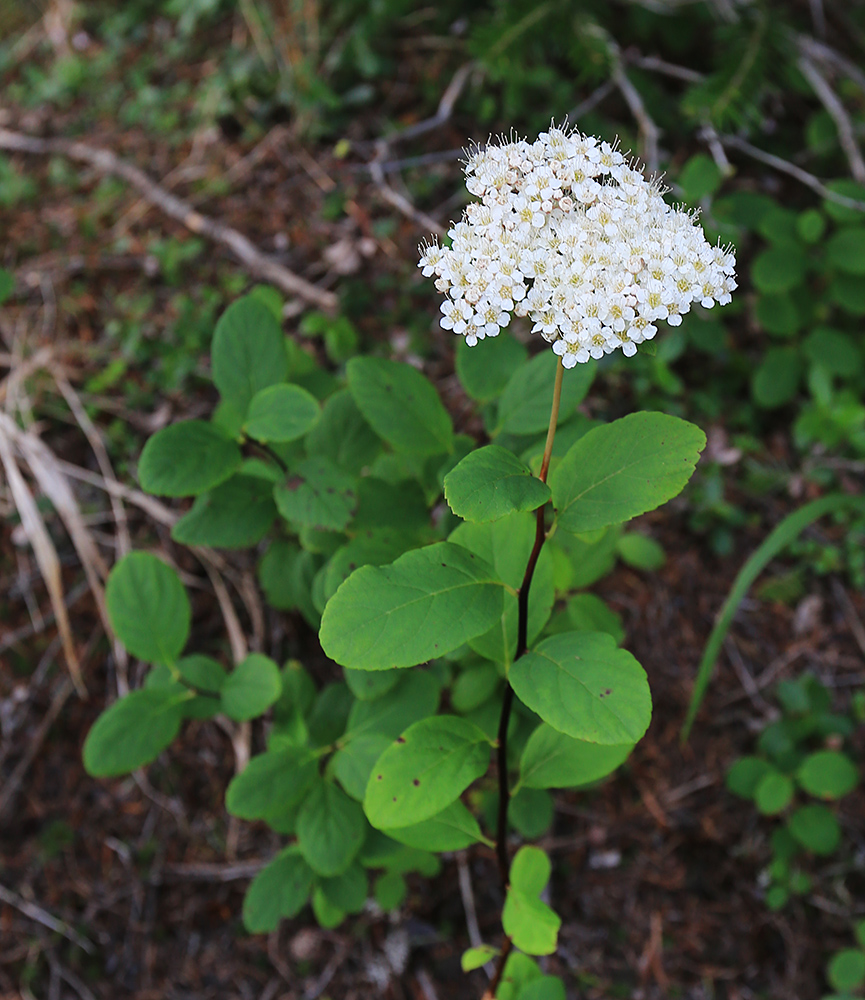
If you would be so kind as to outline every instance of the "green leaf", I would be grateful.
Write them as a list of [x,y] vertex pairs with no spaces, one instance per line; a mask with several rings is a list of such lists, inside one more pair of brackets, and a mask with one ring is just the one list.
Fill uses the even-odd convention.
[[625,761],[633,749],[632,742],[621,745],[602,745],[572,738],[543,723],[532,733],[523,751],[520,763],[520,785],[529,788],[556,788],[579,787],[593,783],[610,774]]
[[420,372],[406,364],[374,357],[356,357],[349,362],[346,369],[351,393],[362,414],[379,436],[394,446],[418,455],[432,455],[450,451],[453,446],[453,432],[451,420],[434,387]]
[[14,276],[10,271],[0,268],[0,305],[10,298],[15,288],[16,281]]
[[[862,220],[862,210],[828,199],[824,199],[823,207],[828,215],[838,222],[843,223],[853,222],[858,223]],[[860,202],[865,202],[865,185],[848,178],[843,178],[836,180],[830,181],[826,186],[836,194]]]
[[186,591],[175,571],[153,555],[143,552],[132,552],[119,561],[112,569],[106,587],[106,606],[115,634],[132,655],[148,662],[169,664],[176,661],[188,638],[191,619],[191,609]]
[[417,538],[410,532],[388,528],[380,528],[363,531],[335,552],[329,561],[325,570],[324,587],[325,597],[329,600],[344,581],[357,569],[366,565],[379,566],[390,563],[417,544]]
[[502,921],[505,932],[521,950],[531,955],[546,955],[555,953],[561,920],[555,912],[543,902],[509,888],[502,916]]
[[483,944],[477,947],[468,949],[461,955],[461,967],[464,972],[469,972],[480,968],[493,959],[499,954],[499,949],[489,945]]
[[645,671],[630,653],[617,647],[612,637],[606,633],[572,632],[549,637],[512,664],[509,679],[518,697],[553,728],[574,738],[607,745],[634,744],[643,736],[651,720],[651,698]]
[[359,474],[364,467],[370,465],[381,450],[382,442],[365,420],[348,390],[341,390],[328,398],[317,423],[308,434],[305,442],[307,453],[312,456],[326,458],[345,471],[355,475]]
[[273,491],[279,513],[294,524],[325,530],[341,531],[351,519],[356,503],[353,478],[333,465],[328,459],[313,457],[302,461]]
[[468,346],[464,337],[459,337],[455,352],[455,366],[458,377],[467,394],[478,402],[488,402],[498,397],[515,371],[520,368],[528,357],[528,352],[524,345],[511,336],[505,334],[492,338],[485,338],[480,350]]
[[374,888],[374,895],[377,903],[385,912],[395,910],[401,905],[407,893],[407,884],[401,874],[396,871],[388,871],[377,879]]
[[852,948],[839,951],[832,958],[827,967],[827,977],[832,987],[842,993],[849,993],[860,988],[865,981],[865,952]]
[[696,203],[715,192],[724,180],[720,169],[713,159],[705,154],[701,153],[690,158],[683,167],[678,179],[685,201]]
[[789,294],[761,295],[756,302],[754,309],[755,316],[760,325],[768,332],[778,337],[790,337],[803,326],[806,316]]
[[348,744],[337,751],[331,759],[330,766],[332,772],[348,795],[358,801],[363,801],[371,772],[376,763],[386,749],[391,745],[392,737],[373,732],[353,737]]
[[554,806],[552,798],[546,790],[525,787],[521,787],[512,795],[508,810],[508,821],[526,840],[537,840],[551,828],[554,818]]
[[496,993],[496,1000],[518,1000],[519,993],[530,983],[542,978],[542,974],[536,963],[526,955],[513,950],[508,957],[505,964],[501,983]]
[[[526,435],[541,432],[548,428],[550,418],[554,384],[558,362],[557,356],[548,350],[544,350],[529,362],[516,370],[509,380],[499,401],[498,416],[498,430],[519,435]],[[588,392],[595,375],[596,367],[595,362],[588,362],[566,372],[563,380],[559,414],[559,419],[562,423],[570,416]]]
[[537,847],[525,846],[518,851],[511,864],[509,884],[514,888],[529,895],[538,896],[543,890],[549,881],[551,874],[551,861],[545,852]]
[[331,905],[345,913],[354,914],[361,912],[366,902],[368,886],[367,876],[363,868],[356,863],[352,864],[344,873],[331,878],[323,879],[320,886],[322,893]]
[[576,442],[561,461],[551,476],[553,499],[560,527],[569,532],[580,533],[619,523],[656,508],[681,492],[691,476],[706,442],[704,433],[694,425],[673,416],[654,412],[638,412],[591,430]]
[[827,240],[825,247],[827,261],[838,270],[858,276],[865,275],[865,227],[847,227],[836,232]]
[[365,825],[360,805],[348,796],[332,782],[320,780],[315,783],[302,806],[297,820],[296,829],[300,850],[307,862],[317,874],[327,877],[339,875],[347,869],[360,849],[365,835]]
[[566,1000],[564,984],[560,978],[550,975],[544,975],[528,983],[522,987],[517,995],[516,1000]]
[[243,904],[243,920],[246,930],[252,933],[268,933],[276,929],[281,919],[296,917],[308,899],[315,874],[300,854],[297,845],[290,845],[278,853],[275,858],[258,873],[248,887]]
[[777,245],[758,254],[752,263],[751,272],[752,281],[758,290],[765,293],[779,293],[788,291],[800,285],[804,279],[807,265],[807,259],[804,253],[796,246],[792,244]]
[[234,668],[223,685],[221,691],[222,708],[225,714],[236,721],[246,721],[264,713],[279,698],[281,691],[281,680],[278,666],[274,661],[262,654],[253,652]]
[[415,480],[402,480],[391,483],[373,476],[365,476],[358,482],[358,508],[352,527],[357,531],[385,528],[394,531],[424,532],[430,526],[430,513],[422,487]]
[[258,544],[267,534],[277,515],[277,509],[273,499],[273,486],[268,480],[256,476],[236,475],[212,491],[197,497],[192,507],[172,528],[171,536],[175,541],[192,546],[208,546],[218,548],[247,548]]
[[501,678],[498,670],[493,663],[486,662],[472,666],[460,673],[452,687],[450,699],[454,710],[461,714],[465,714],[478,708],[491,698],[500,684]]
[[317,774],[315,759],[306,748],[288,746],[254,756],[245,769],[230,781],[226,794],[226,807],[229,813],[243,819],[267,819],[301,802]]
[[[524,512],[482,524],[463,523],[450,534],[449,540],[467,549],[493,567],[496,577],[514,591],[505,591],[500,613],[495,623],[484,634],[469,639],[469,644],[474,651],[487,658],[500,663],[509,664],[515,652],[518,622],[518,604],[515,592],[522,582],[526,564],[535,541],[536,517]],[[529,642],[534,640],[548,620],[555,599],[552,570],[552,554],[541,549],[529,597],[527,636]]]
[[663,567],[666,560],[664,549],[657,541],[647,536],[634,532],[630,532],[621,536],[617,543],[617,552],[623,561],[634,568],[647,571],[654,571]]
[[752,391],[755,401],[762,407],[769,409],[777,408],[791,401],[798,391],[802,368],[798,350],[793,347],[774,347],[767,351],[752,377]]
[[393,688],[405,676],[399,670],[373,672],[353,670],[344,667],[344,674],[347,685],[356,698],[362,701],[373,701],[380,698]]
[[353,573],[340,587],[328,603],[322,618],[320,640],[326,655],[340,664],[354,669],[377,670],[411,666],[447,653],[490,628],[502,612],[502,588],[491,568],[459,546],[446,543],[439,543],[407,553],[385,568],[366,566]]
[[312,579],[318,567],[316,556],[312,553],[300,550],[296,544],[286,539],[278,539],[269,546],[258,567],[258,577],[269,604],[280,610],[291,610],[299,608],[305,611],[312,609],[310,599],[310,588]]
[[262,442],[289,442],[302,437],[314,426],[320,415],[319,402],[308,392],[297,385],[280,383],[259,390],[251,400],[244,431],[249,437]]
[[453,512],[468,521],[481,522],[498,519],[514,512],[533,510],[546,502],[551,496],[549,486],[532,474],[529,468],[512,453],[494,444],[471,452],[444,478],[444,495]]
[[830,855],[837,849],[841,838],[841,830],[835,815],[824,805],[810,804],[797,809],[788,817],[788,827],[791,834],[800,845],[817,855]]
[[458,798],[472,782],[486,772],[489,765],[490,750],[488,739],[481,729],[464,720],[453,716],[437,716],[416,722],[383,753],[371,774],[364,802],[364,809],[371,823],[380,830],[421,822],[432,817]]
[[460,850],[478,842],[484,842],[491,846],[482,833],[476,819],[462,802],[457,800],[435,815],[421,822],[408,826],[387,828],[388,835],[399,842],[411,847],[434,852]]
[[566,617],[571,629],[579,631],[587,631],[606,632],[613,637],[617,645],[621,644],[625,636],[625,632],[621,616],[610,608],[602,599],[593,594],[582,593],[575,595],[568,600],[565,611]]
[[552,954],[556,949],[558,931],[562,922],[551,908],[537,898],[549,880],[551,869],[549,859],[539,848],[523,847],[517,853],[511,865],[510,878],[502,919],[505,932],[522,951],[534,955]]
[[186,704],[193,698],[192,692],[172,686],[151,688],[135,691],[118,700],[99,716],[85,740],[83,751],[83,762],[88,773],[95,777],[109,777],[128,773],[154,760],[177,736]]
[[230,305],[220,318],[215,329],[212,346],[212,372],[214,382],[223,400],[228,401],[244,419],[252,399],[261,389],[282,382],[286,376],[288,361],[282,332],[278,321],[266,305],[247,295]]
[[206,656],[199,654],[193,654],[182,658],[177,663],[177,667],[183,679],[200,691],[213,692],[220,692],[226,681],[228,676],[223,667],[216,661]]
[[771,769],[758,783],[754,792],[754,801],[759,811],[765,815],[774,815],[783,811],[792,800],[794,792],[793,781],[787,776]]
[[316,886],[313,891],[311,902],[314,917],[321,928],[328,930],[334,929],[342,923],[346,916],[345,912],[331,903],[322,890],[321,886]]
[[860,348],[851,336],[840,331],[827,327],[817,327],[805,337],[802,343],[802,349],[812,364],[820,365],[832,374],[847,377],[861,372],[863,367],[863,356]]
[[799,767],[796,777],[802,788],[813,796],[827,800],[839,799],[855,789],[858,782],[858,769],[847,756],[839,752],[825,750],[809,754]]
[[745,756],[736,761],[729,770],[726,777],[726,786],[730,792],[742,798],[753,799],[757,787],[762,779],[773,770],[772,766],[762,758],[751,756]]
[[825,294],[831,301],[848,314],[855,316],[865,315],[865,284],[856,276],[839,273],[833,277]]
[[[373,701],[357,700],[352,707],[347,721],[346,732],[353,737],[361,733],[372,731],[393,739],[414,723],[435,713],[438,707],[440,694],[440,683],[433,673],[426,671],[401,672],[398,684],[390,691]],[[370,676],[380,676],[376,672]]]
[[141,454],[138,470],[140,484],[147,493],[173,497],[193,496],[212,489],[232,476],[241,464],[242,456],[239,446],[214,424],[199,420],[189,420],[176,423],[162,429],[148,439]]
[[360,913],[364,906],[369,885],[366,873],[357,862],[353,862],[341,875],[336,875],[332,878],[322,879],[321,884],[322,893],[331,906],[346,913]]

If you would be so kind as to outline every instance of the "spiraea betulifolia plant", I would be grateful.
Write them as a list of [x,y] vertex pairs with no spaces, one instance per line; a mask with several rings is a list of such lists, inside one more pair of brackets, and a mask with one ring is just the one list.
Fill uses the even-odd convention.
[[[481,198],[450,231],[451,246],[423,248],[421,265],[447,295],[441,324],[458,334],[457,373],[468,395],[484,409],[490,444],[457,433],[433,386],[411,366],[376,357],[354,357],[336,379],[283,337],[266,297],[247,296],[224,313],[213,338],[213,378],[223,400],[211,421],[187,421],[158,432],[146,445],[139,464],[142,486],[155,494],[197,498],[171,532],[178,543],[240,549],[271,539],[259,563],[259,581],[274,607],[297,610],[316,629],[325,655],[344,668],[344,679],[318,689],[298,658],[280,666],[255,652],[228,671],[211,657],[183,654],[190,627],[189,601],[175,572],[153,555],[137,552],[118,563],[108,584],[107,605],[117,634],[133,654],[155,665],[143,688],[117,701],[98,720],[85,743],[85,763],[93,775],[119,775],[152,760],[174,739],[184,718],[222,714],[244,721],[273,710],[266,746],[228,786],[227,807],[235,816],[266,822],[289,842],[249,886],[243,918],[249,931],[268,931],[310,902],[320,924],[334,926],[366,905],[371,870],[379,906],[400,905],[406,871],[436,872],[439,854],[474,846],[495,856],[501,881],[503,936],[463,955],[466,971],[492,962],[488,997],[562,998],[562,981],[543,974],[532,957],[555,953],[560,920],[545,898],[552,865],[543,850],[524,844],[511,856],[511,828],[526,840],[539,835],[552,813],[548,789],[584,787],[610,774],[626,759],[651,722],[651,697],[645,671],[619,644],[623,634],[610,608],[580,590],[609,569],[620,546],[623,523],[676,497],[689,480],[706,440],[700,428],[662,412],[637,412],[603,425],[576,412],[594,377],[595,359],[620,347],[628,356],[665,321],[675,324],[692,303],[724,303],[735,286],[732,255],[707,244],[693,217],[664,204],[660,191],[615,149],[575,132],[552,128],[535,142],[509,141],[477,151],[468,161],[469,190]],[[553,348],[530,359],[523,344],[501,331],[512,315],[527,316]]]

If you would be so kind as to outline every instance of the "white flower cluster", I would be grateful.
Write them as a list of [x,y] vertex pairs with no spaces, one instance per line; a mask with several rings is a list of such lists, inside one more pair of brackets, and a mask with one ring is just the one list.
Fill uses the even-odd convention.
[[465,337],[469,345],[498,334],[513,314],[532,318],[532,332],[541,332],[568,369],[621,347],[626,356],[634,355],[637,344],[654,336],[658,319],[677,326],[694,301],[708,308],[729,302],[735,285],[735,259],[729,249],[709,246],[693,214],[666,205],[658,182],[649,182],[615,147],[575,131],[552,127],[535,141],[508,141],[476,151],[466,163],[467,189],[482,200],[467,206],[462,220],[449,229],[452,246],[423,245],[420,266],[425,276],[436,275],[436,288],[449,296],[442,307],[441,326]]

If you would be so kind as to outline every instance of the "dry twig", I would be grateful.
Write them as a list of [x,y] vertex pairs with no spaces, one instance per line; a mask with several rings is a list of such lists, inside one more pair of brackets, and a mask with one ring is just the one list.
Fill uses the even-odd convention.
[[16,425],[4,414],[0,413],[0,458],[24,531],[33,550],[42,576],[45,582],[63,643],[64,654],[69,671],[80,697],[87,698],[87,691],[82,678],[80,664],[75,647],[64,597],[59,558],[32,494],[18,466],[12,447],[12,439],[6,424]]
[[865,162],[857,143],[852,122],[842,103],[826,79],[819,71],[810,58],[802,54],[798,61],[799,69],[808,81],[816,95],[835,124],[841,146],[848,161],[853,178],[860,183],[865,183]]
[[729,135],[719,135],[719,140],[725,147],[737,150],[779,171],[787,174],[813,190],[826,200],[860,212],[865,212],[865,202],[845,196],[828,188],[819,178],[786,160],[766,152],[738,137]]
[[263,253],[246,237],[236,230],[198,212],[154,182],[141,170],[107,150],[95,148],[81,142],[62,139],[42,139],[0,128],[0,149],[39,155],[62,155],[77,161],[87,163],[101,173],[120,177],[140,191],[146,200],[189,229],[227,247],[253,274],[272,283],[285,292],[294,295],[323,310],[332,311],[337,307],[337,299],[334,293],[321,289],[288,269]]
[[22,898],[4,886],[0,884],[0,900],[16,909],[30,919],[63,936],[90,955],[97,953],[94,945],[63,921],[53,916],[42,908]]

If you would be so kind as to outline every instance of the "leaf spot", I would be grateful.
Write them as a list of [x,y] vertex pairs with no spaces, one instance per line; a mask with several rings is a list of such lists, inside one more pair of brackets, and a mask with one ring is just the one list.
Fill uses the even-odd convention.
[[400,744],[404,744],[406,741],[405,737],[401,736],[399,737],[398,737],[396,742]]
[[415,778],[414,780],[413,778],[413,784],[415,787],[419,786],[420,782],[419,779]]

